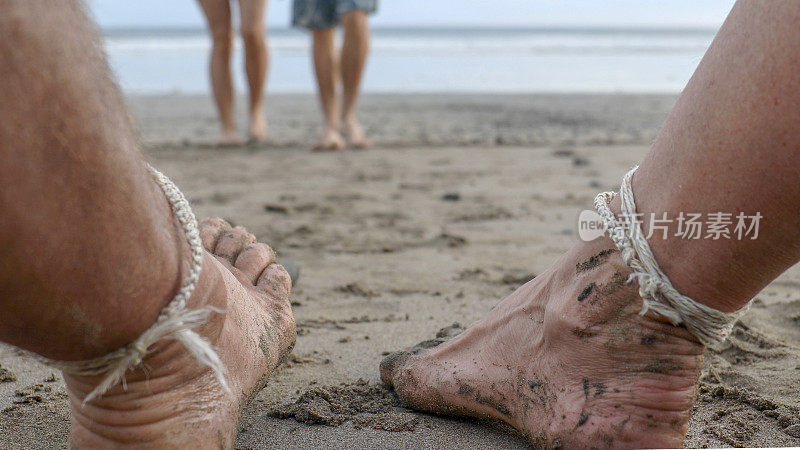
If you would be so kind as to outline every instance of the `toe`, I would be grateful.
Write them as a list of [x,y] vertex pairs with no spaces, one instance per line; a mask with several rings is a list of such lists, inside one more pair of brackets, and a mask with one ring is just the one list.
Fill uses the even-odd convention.
[[235,264],[234,263],[241,252],[247,246],[256,242],[255,236],[242,227],[236,227],[224,233],[219,238],[213,253],[218,256],[226,260],[231,264]]
[[231,225],[223,219],[216,217],[212,218],[206,218],[199,223],[199,232],[204,248],[210,252],[213,252],[222,234],[232,229]]
[[274,298],[288,303],[291,290],[291,278],[285,269],[280,264],[273,264],[266,267],[258,279],[256,287]]
[[235,261],[234,266],[246,277],[248,282],[254,285],[266,267],[276,262],[276,255],[272,248],[265,244],[256,242],[245,247],[239,254]]
[[292,261],[282,261],[278,263],[281,264],[291,277],[292,287],[296,286],[299,280],[300,273],[301,271],[300,267],[296,262]]
[[447,341],[450,338],[444,337],[437,337],[437,338],[421,342],[414,346],[408,349],[392,353],[382,360],[380,364],[380,371],[382,380],[387,384],[392,385],[393,375],[397,370],[410,364],[411,360],[425,354],[427,350],[431,349]]
[[380,363],[380,376],[382,381],[389,386],[393,388],[394,374],[398,368],[404,366],[412,355],[412,353],[408,351],[400,351],[389,354]]
[[405,350],[395,352],[389,355],[381,361],[380,366],[381,379],[387,384],[393,386],[394,373],[399,369],[410,364],[412,359],[424,355],[426,351],[436,347],[446,342],[462,333],[464,329],[460,324],[456,322],[447,327],[440,329],[436,334],[434,339],[423,341],[412,347]]

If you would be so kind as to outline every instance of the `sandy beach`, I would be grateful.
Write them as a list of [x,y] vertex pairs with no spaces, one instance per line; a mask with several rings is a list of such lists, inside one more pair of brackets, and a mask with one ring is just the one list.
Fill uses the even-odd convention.
[[[296,261],[303,270],[292,296],[299,333],[293,355],[244,413],[236,448],[526,448],[526,441],[501,425],[419,414],[406,409],[380,382],[377,366],[384,354],[434,337],[442,328],[472,323],[519,286],[543,271],[577,240],[577,216],[601,190],[617,190],[621,176],[644,155],[676,98],[672,95],[547,95],[366,95],[360,115],[376,145],[372,150],[314,154],[307,149],[319,129],[315,98],[310,95],[274,95],[267,99],[271,138],[268,145],[223,149],[213,146],[218,127],[212,104],[206,96],[157,96],[128,98],[147,156],[185,191],[198,217],[219,216],[248,229],[278,252],[280,259]],[[690,447],[760,446],[800,446],[800,268],[794,267],[763,290],[720,351],[708,351],[685,446]],[[8,346],[0,346],[0,448],[65,448],[69,425],[69,407],[61,376]],[[243,125],[243,101],[238,102],[240,121]]]

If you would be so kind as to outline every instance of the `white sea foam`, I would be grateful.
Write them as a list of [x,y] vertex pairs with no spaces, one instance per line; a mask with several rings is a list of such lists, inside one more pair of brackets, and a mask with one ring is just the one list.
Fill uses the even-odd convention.
[[[713,30],[518,29],[474,29],[444,30],[380,29],[373,32],[372,51],[364,87],[365,91],[416,92],[540,92],[677,91],[683,86],[713,37]],[[106,47],[124,89],[131,92],[207,92],[206,60],[211,41],[203,30],[138,30],[107,32]],[[312,92],[314,85],[309,66],[309,36],[298,30],[270,30],[269,43],[273,58],[269,90],[273,92]],[[235,67],[237,78],[242,79],[240,55],[242,46],[237,38]]]

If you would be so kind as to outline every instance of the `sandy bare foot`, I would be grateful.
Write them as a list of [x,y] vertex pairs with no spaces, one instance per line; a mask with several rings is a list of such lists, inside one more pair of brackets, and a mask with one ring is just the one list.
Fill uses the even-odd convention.
[[251,113],[248,135],[248,143],[262,143],[266,142],[267,136],[267,124],[265,115],[262,109],[259,108],[255,113]]
[[118,385],[101,398],[82,407],[81,402],[97,382],[97,378],[65,376],[72,410],[71,445],[78,448],[102,448],[129,445],[162,448],[232,448],[241,409],[264,385],[268,376],[290,351],[295,341],[295,326],[289,301],[290,277],[280,265],[274,264],[275,254],[267,245],[255,242],[254,236],[242,228],[233,228],[221,219],[207,219],[199,225],[203,243],[207,251],[199,284],[189,303],[190,308],[211,305],[226,310],[226,314],[212,314],[208,322],[196,330],[215,346],[226,367],[232,394],[227,393],[206,366],[201,366],[175,341],[162,342],[144,361],[143,366],[127,374],[127,390]]
[[536,446],[577,448],[680,447],[683,441],[702,363],[703,347],[682,327],[675,327],[648,316],[640,316],[642,302],[636,284],[624,284],[629,272],[611,241],[605,238],[577,245],[546,272],[524,285],[496,306],[489,314],[446,342],[432,340],[406,351],[391,354],[381,364],[381,376],[411,408],[436,413],[498,419],[521,431]]
[[319,140],[311,149],[315,151],[337,151],[345,148],[345,142],[341,134],[338,130],[330,128],[326,128],[323,132]]
[[371,140],[368,139],[360,123],[356,121],[346,122],[344,129],[344,133],[351,146],[356,149],[364,149],[368,148],[372,145]]

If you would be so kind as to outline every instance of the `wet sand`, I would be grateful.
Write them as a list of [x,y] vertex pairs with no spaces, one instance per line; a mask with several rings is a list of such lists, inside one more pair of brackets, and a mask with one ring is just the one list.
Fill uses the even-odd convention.
[[[596,192],[616,188],[623,173],[643,156],[675,98],[671,96],[368,96],[364,102],[364,122],[377,144],[373,150],[322,154],[305,151],[316,132],[317,120],[313,96],[279,96],[269,102],[272,139],[269,146],[218,149],[211,145],[217,128],[209,100],[201,97],[155,97],[130,99],[148,156],[186,192],[200,217],[215,215],[246,227],[277,250],[279,257],[296,261],[303,267],[293,300],[299,335],[294,353],[245,412],[236,445],[241,448],[421,448],[525,448],[527,443],[504,426],[414,413],[406,409],[380,383],[377,367],[384,354],[436,336],[436,332],[457,322],[466,325],[482,316],[503,297],[545,269],[575,241],[578,212],[589,207]],[[800,268],[793,268],[763,291],[721,351],[709,351],[686,442],[686,446],[800,446],[800,347]],[[69,414],[62,378],[6,346],[0,346],[0,448],[49,448],[65,446]]]

